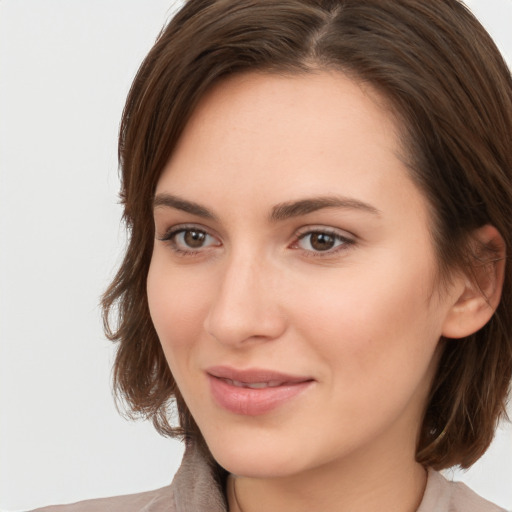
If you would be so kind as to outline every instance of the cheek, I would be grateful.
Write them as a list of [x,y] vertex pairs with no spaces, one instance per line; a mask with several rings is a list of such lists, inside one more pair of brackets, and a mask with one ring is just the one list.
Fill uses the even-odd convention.
[[432,277],[431,266],[413,264],[397,266],[394,259],[387,265],[385,257],[366,267],[364,274],[355,269],[345,272],[339,286],[320,284],[309,292],[301,305],[301,322],[303,337],[314,342],[325,363],[337,370],[332,374],[342,376],[347,381],[361,380],[362,376],[369,380],[394,381],[398,374],[423,373],[431,361],[441,333],[442,315],[437,313],[430,303]]
[[202,289],[199,283],[191,283],[189,273],[170,269],[159,256],[154,256],[148,273],[147,286],[148,302],[151,317],[171,369],[174,373],[177,363],[181,364],[188,359],[187,352],[191,350],[194,341],[198,338],[203,326],[203,313],[205,309],[205,293],[196,292]]

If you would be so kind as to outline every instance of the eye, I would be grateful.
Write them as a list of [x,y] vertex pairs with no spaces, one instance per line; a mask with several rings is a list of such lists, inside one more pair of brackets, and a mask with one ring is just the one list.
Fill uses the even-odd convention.
[[337,232],[330,230],[310,230],[299,235],[296,243],[294,244],[295,248],[299,248],[312,253],[323,253],[332,254],[353,244],[354,244],[354,240]]
[[176,252],[185,254],[196,253],[201,250],[213,246],[219,246],[220,242],[214,237],[203,230],[195,227],[180,227],[171,228],[160,240],[170,243],[172,249]]

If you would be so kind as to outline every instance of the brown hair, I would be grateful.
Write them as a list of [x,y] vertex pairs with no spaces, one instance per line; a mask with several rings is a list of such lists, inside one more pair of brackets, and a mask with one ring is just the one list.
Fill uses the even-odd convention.
[[[119,142],[124,218],[129,230],[129,242],[122,265],[102,300],[107,337],[119,343],[114,369],[114,387],[134,415],[151,418],[159,432],[203,441],[171,374],[149,314],[145,283],[153,247],[152,199],[159,176],[195,106],[207,90],[223,76],[250,71],[305,73],[321,68],[338,70],[372,86],[386,97],[404,129],[403,141],[408,153],[411,175],[431,204],[433,222],[432,231],[442,276],[457,267],[467,269],[476,262],[468,241],[471,231],[485,224],[493,224],[502,235],[508,252],[512,247],[512,81],[509,70],[489,35],[460,1],[449,0],[190,0],[168,24],[143,62],[132,85],[123,114]],[[512,265],[506,265],[502,299],[491,321],[478,332],[462,340],[446,342],[428,402],[416,456],[420,463],[439,469],[457,464],[467,468],[483,454],[493,438],[496,422],[505,410],[505,402],[512,374]],[[172,400],[178,402],[179,426],[170,426]],[[109,316],[117,313],[117,329],[109,329]]]

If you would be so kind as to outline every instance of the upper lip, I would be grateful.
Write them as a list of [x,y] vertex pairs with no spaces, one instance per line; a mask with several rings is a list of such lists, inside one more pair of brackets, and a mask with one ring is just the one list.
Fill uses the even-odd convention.
[[296,383],[314,380],[310,377],[306,376],[300,376],[288,374],[268,369],[258,368],[238,369],[226,366],[214,366],[206,369],[206,372],[213,377],[246,383],[250,384],[255,383],[274,382],[278,382],[283,384],[288,383]]

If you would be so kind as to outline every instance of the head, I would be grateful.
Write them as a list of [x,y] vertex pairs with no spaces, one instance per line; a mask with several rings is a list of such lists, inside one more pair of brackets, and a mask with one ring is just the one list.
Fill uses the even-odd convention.
[[[508,145],[512,135],[512,79],[505,63],[487,33],[461,3],[455,0],[333,1],[193,1],[189,1],[168,25],[141,66],[128,97],[121,126],[119,152],[122,175],[122,198],[130,236],[124,262],[104,298],[105,319],[116,304],[118,315],[117,327],[107,334],[119,344],[114,374],[116,387],[133,412],[152,419],[161,433],[203,441],[201,434],[177,386],[150,315],[147,285],[155,245],[154,198],[162,179],[172,175],[172,166],[197,118],[223,91],[240,92],[240,84],[267,77],[269,83],[313,83],[323,77],[327,92],[339,80],[341,90],[350,86],[371,100],[391,126],[403,171],[425,205],[425,219],[433,256],[431,300],[436,301],[458,282],[466,282],[463,305],[479,323],[453,322],[443,330],[431,358],[416,442],[416,458],[421,464],[441,468],[457,464],[467,467],[480,457],[492,439],[496,422],[502,414],[512,373],[512,267],[503,263],[512,245],[512,154]],[[170,421],[170,406],[176,400],[180,419],[172,425]]]

